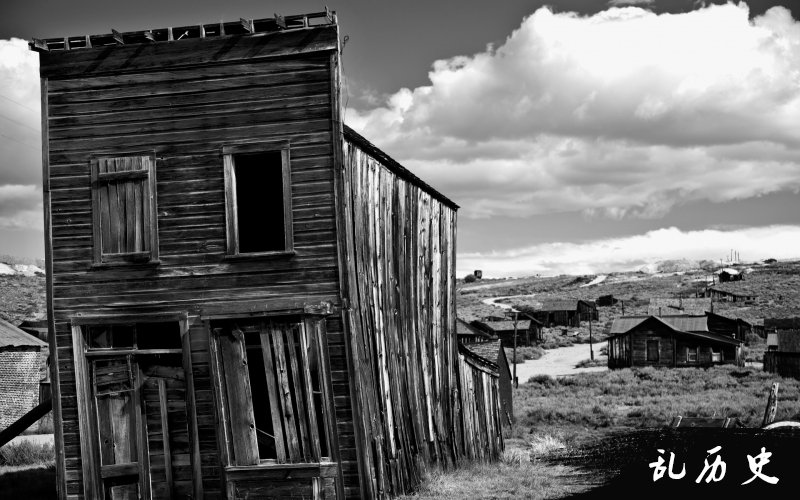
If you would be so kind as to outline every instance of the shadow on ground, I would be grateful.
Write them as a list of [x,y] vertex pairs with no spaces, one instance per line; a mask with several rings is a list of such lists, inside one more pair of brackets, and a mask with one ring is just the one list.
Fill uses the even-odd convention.
[[0,477],[0,498],[7,499],[21,499],[28,500],[51,499],[56,498],[56,491],[55,466],[40,466],[42,467],[19,468],[4,470]]

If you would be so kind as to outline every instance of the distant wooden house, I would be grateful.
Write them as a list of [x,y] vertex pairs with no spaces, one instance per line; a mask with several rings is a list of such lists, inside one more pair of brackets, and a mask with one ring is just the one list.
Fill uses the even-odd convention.
[[456,330],[458,341],[463,344],[471,344],[491,341],[495,339],[488,333],[483,331],[460,318],[457,318],[456,326]]
[[711,298],[697,298],[693,297],[683,298],[664,298],[652,297],[649,302],[647,315],[661,316],[687,314],[692,315],[702,315],[712,310]]
[[41,383],[47,380],[47,368],[48,344],[36,337],[23,331],[0,318],[0,430],[5,429],[40,403],[42,399],[40,392]]
[[726,268],[719,271],[717,275],[720,283],[739,281],[744,280],[744,273],[736,269],[732,268]]
[[605,307],[612,306],[618,303],[620,299],[616,299],[613,295],[609,294],[598,297],[596,301],[596,305],[600,307]]
[[766,372],[775,373],[784,377],[792,377],[800,379],[800,317],[785,317],[783,318],[765,318],[764,326],[768,336],[768,350],[764,355],[763,367]]
[[709,331],[707,316],[628,316],[615,319],[611,326],[608,339],[608,368],[617,368],[650,366],[675,367],[708,366],[718,364],[730,364],[743,365],[742,342],[729,335],[721,335]]
[[474,270],[474,277],[477,279],[482,279],[482,270]]
[[512,376],[509,362],[506,355],[505,349],[500,340],[496,340],[487,342],[464,344],[468,349],[477,355],[490,361],[498,366],[501,418],[504,425],[510,425],[514,420],[513,403]]
[[495,374],[460,350],[456,332],[455,283],[457,205],[342,123],[341,44],[336,14],[327,10],[315,13],[32,41],[40,70],[48,317],[55,432],[56,492],[58,498],[375,498],[395,496],[416,488],[428,466],[499,457],[502,448]]
[[707,287],[705,295],[713,301],[722,302],[730,302],[748,304],[753,304],[759,296],[753,290],[747,287],[731,283],[724,283],[719,285]]
[[[499,321],[476,321],[472,323],[472,326],[489,335],[495,338],[499,338],[505,347],[513,347],[514,343],[515,327],[515,321],[506,319]],[[527,346],[542,340],[542,325],[538,320],[526,317],[525,319],[518,319],[516,323],[517,346]]]
[[757,327],[752,322],[739,318],[731,318],[715,313],[706,311],[708,331],[725,336],[731,336],[736,339],[743,342],[746,340],[748,334],[757,334]]
[[569,299],[542,299],[538,304],[533,306],[533,311],[528,311],[528,315],[534,318],[545,326],[567,326],[576,327],[580,326],[580,321],[586,321],[591,320],[595,321],[599,318],[596,304],[592,301]]

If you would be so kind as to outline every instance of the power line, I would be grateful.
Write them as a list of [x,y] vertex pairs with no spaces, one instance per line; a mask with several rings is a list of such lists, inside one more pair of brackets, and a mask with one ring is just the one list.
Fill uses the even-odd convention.
[[9,101],[27,109],[35,113],[39,113],[37,111],[33,109],[28,106],[8,97],[4,95],[0,94],[0,98],[3,98]]
[[36,150],[40,150],[40,146],[37,146],[20,140],[10,136],[0,133],[0,137],[3,137],[19,143],[30,147]]
[[19,125],[24,127],[37,133],[37,134],[41,132],[39,129],[36,129],[15,119],[14,119],[2,114],[0,114],[0,118],[4,118]]

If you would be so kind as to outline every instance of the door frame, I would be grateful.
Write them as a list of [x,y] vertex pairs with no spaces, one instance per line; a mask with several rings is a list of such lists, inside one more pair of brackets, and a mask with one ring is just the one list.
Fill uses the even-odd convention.
[[[128,314],[123,313],[88,315],[79,314],[70,318],[71,324],[73,354],[82,468],[83,490],[85,498],[103,499],[103,489],[100,471],[100,463],[97,421],[90,375],[88,349],[83,326],[164,322],[176,321],[180,327],[182,363],[187,383],[186,396],[188,428],[189,432],[193,475],[193,491],[202,493],[201,478],[196,475],[200,465],[196,462],[199,454],[195,408],[194,386],[191,361],[188,312],[168,313],[149,313],[133,312]],[[146,425],[142,425],[143,418],[139,384],[140,378],[137,364],[135,393],[136,409],[137,440],[140,468],[140,492],[142,500],[151,498],[150,483],[148,474],[143,473],[142,453],[146,453],[146,436],[142,437],[142,432],[146,432]],[[123,355],[131,351],[121,350],[108,350],[108,356]],[[140,350],[141,354],[153,353],[152,351]],[[144,463],[148,462],[149,458],[145,456]]]

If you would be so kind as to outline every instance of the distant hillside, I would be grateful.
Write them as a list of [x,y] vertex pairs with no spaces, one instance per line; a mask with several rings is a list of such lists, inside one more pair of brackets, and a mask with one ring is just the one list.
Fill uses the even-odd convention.
[[[594,300],[603,295],[611,295],[625,302],[625,314],[646,314],[649,298],[691,297],[704,288],[706,281],[717,276],[712,272],[699,269],[664,273],[664,269],[684,269],[688,267],[685,262],[673,261],[661,267],[644,272],[611,273],[600,281],[596,275],[580,276],[532,277],[513,279],[483,280],[468,284],[458,283],[457,305],[459,317],[469,320],[490,314],[498,314],[498,308],[482,303],[485,298],[535,294],[536,298],[522,297],[505,301],[512,304],[522,306],[541,298],[570,298]],[[750,320],[789,315],[800,315],[800,261],[782,261],[770,264],[755,264],[740,267],[746,269],[744,281],[723,284],[722,287],[733,292],[747,292],[759,296],[754,304],[714,302],[716,312]],[[615,315],[621,314],[621,307],[615,306]],[[702,262],[701,266],[706,267],[709,262]],[[598,283],[586,286],[594,281]]]
[[20,275],[0,275],[0,317],[13,324],[17,324],[26,319],[44,319],[46,315],[46,294],[45,287],[46,281],[43,275],[28,276]]

